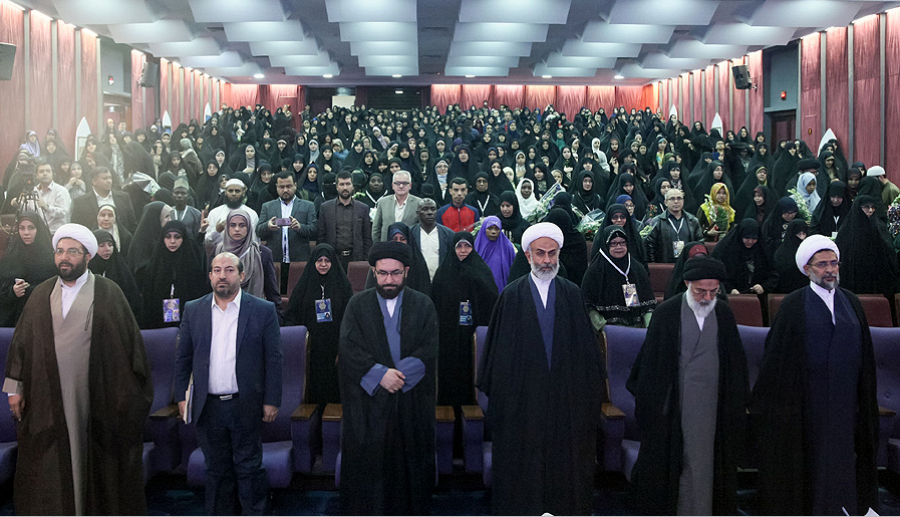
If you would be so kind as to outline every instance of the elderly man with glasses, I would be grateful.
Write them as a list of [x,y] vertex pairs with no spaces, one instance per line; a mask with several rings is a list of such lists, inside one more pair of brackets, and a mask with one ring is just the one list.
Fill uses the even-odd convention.
[[384,196],[378,200],[372,226],[372,242],[379,242],[388,241],[388,230],[391,224],[398,222],[402,222],[411,227],[419,221],[417,211],[421,198],[410,194],[411,182],[411,176],[409,172],[401,170],[392,175],[391,185],[394,193],[389,196]]

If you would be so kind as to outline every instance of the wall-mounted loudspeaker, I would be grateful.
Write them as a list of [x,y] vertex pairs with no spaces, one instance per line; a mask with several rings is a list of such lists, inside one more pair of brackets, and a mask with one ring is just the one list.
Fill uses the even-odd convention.
[[750,89],[752,86],[749,74],[749,70],[747,65],[741,64],[743,65],[736,65],[731,68],[733,75],[735,89]]
[[5,43],[0,43],[0,80],[6,81],[11,80],[12,76],[15,59],[16,49],[16,45]]
[[159,68],[157,64],[148,61],[143,64],[140,78],[138,84],[139,86],[148,87],[157,87],[159,80]]

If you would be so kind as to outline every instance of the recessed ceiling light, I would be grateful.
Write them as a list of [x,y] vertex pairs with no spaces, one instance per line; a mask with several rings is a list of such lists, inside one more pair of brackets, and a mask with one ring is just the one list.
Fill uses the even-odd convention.
[[395,78],[400,78],[403,76],[400,74],[393,74],[392,77]]
[[473,78],[476,76],[474,75],[465,75],[466,78]]
[[397,90],[395,90],[395,94],[403,94],[403,90],[399,89]]
[[333,74],[323,74],[323,78],[324,78],[328,79],[333,78]]
[[620,80],[621,79],[625,79],[623,78],[625,77],[620,74],[616,74],[614,77],[614,79]]
[[550,75],[542,75],[542,78],[545,79],[550,79],[553,77]]
[[257,73],[252,76],[256,79],[262,79],[265,77],[264,74],[261,73]]

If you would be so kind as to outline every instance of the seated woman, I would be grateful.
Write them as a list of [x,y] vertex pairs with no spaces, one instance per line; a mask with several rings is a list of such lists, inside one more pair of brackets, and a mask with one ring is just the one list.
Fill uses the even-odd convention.
[[15,326],[34,288],[44,281],[58,274],[54,259],[54,252],[49,231],[41,216],[33,212],[23,212],[18,217],[14,227],[16,232],[11,236],[5,253],[0,261],[0,327],[11,327]]
[[651,286],[648,272],[642,264],[632,259],[629,250],[631,246],[623,229],[618,226],[612,225],[603,229],[595,243],[600,248],[588,268],[581,285],[582,295],[595,329],[599,330],[607,324],[646,328],[649,324],[651,314],[656,306],[656,300]]
[[98,244],[97,256],[91,258],[89,268],[93,274],[104,277],[113,281],[119,286],[128,301],[133,313],[137,319],[141,312],[142,300],[140,292],[133,276],[119,250],[113,235],[108,230],[98,229],[93,232]]
[[725,265],[728,277],[724,284],[725,291],[729,294],[754,294],[761,296],[773,291],[778,281],[778,277],[772,266],[760,235],[759,226],[755,219],[745,219],[736,226],[734,231],[725,237],[713,250],[712,256],[722,261]]
[[493,274],[498,291],[502,291],[507,284],[510,269],[515,258],[516,248],[502,231],[502,224],[499,218],[495,216],[491,216],[484,219],[475,241],[475,250],[490,268]]
[[730,205],[730,196],[729,191],[725,183],[716,183],[711,188],[706,200],[701,206],[697,214],[705,240],[709,242],[716,242],[726,235],[731,229],[735,219],[735,211]]
[[795,257],[797,250],[802,242],[809,235],[809,225],[802,219],[795,219],[788,224],[784,241],[775,252],[774,259],[774,266],[779,276],[778,283],[774,292],[786,294],[809,285],[809,278],[797,269]]

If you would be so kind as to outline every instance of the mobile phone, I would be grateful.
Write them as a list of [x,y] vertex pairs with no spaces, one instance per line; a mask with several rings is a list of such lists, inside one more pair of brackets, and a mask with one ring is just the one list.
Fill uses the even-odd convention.
[[291,218],[276,218],[275,221],[275,225],[278,226],[291,226]]

